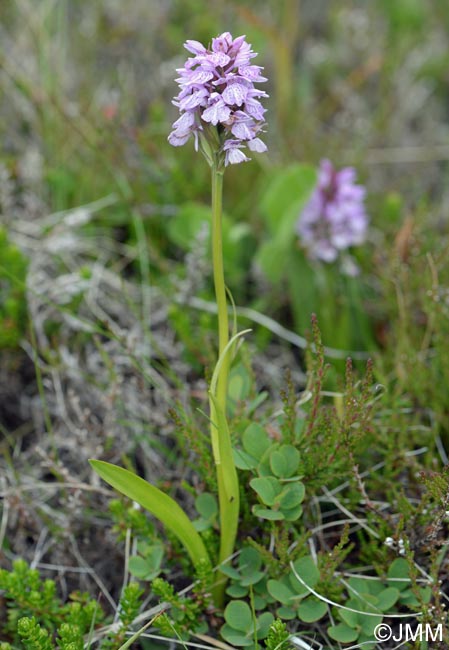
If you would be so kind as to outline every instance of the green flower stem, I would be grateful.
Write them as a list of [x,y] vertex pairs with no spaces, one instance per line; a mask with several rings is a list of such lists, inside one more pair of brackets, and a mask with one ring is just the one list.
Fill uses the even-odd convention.
[[[237,473],[233,458],[231,439],[226,417],[226,404],[231,352],[229,344],[229,326],[223,264],[222,237],[222,200],[223,172],[213,163],[212,168],[212,246],[214,285],[218,310],[219,348],[219,365],[216,383],[210,394],[211,439],[217,474],[220,514],[220,540],[219,563],[223,562],[233,553],[237,533],[239,513],[239,487]],[[220,606],[224,599],[225,579],[217,587],[214,594],[215,602]]]
[[[222,244],[222,201],[223,179],[223,171],[218,171],[216,163],[212,167],[212,240],[213,270],[216,299],[218,310],[219,348],[219,358],[221,357],[229,341],[229,330],[226,291],[224,275]],[[227,388],[229,368],[229,356],[224,361],[221,369],[216,392],[217,400],[224,411],[226,404]]]

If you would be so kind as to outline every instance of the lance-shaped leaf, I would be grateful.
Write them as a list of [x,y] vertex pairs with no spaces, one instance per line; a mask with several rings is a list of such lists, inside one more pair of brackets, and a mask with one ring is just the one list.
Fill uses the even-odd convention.
[[128,470],[103,461],[95,460],[88,460],[92,467],[108,484],[143,507],[158,519],[180,540],[190,557],[193,563],[197,567],[202,564],[206,563],[210,566],[210,558],[201,538],[183,509],[169,496],[140,477]]

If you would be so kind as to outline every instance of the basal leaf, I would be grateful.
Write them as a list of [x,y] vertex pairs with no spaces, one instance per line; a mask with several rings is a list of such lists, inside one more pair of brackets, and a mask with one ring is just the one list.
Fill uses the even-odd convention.
[[178,538],[185,548],[195,567],[205,562],[210,566],[210,558],[202,540],[189,518],[179,505],[169,496],[140,477],[130,471],[103,461],[89,460],[92,467],[107,483],[126,496],[136,502],[156,517]]

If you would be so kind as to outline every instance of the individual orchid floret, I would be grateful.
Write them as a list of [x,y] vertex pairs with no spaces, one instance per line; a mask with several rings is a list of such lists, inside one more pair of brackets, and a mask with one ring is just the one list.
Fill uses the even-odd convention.
[[251,160],[243,152],[244,145],[238,140],[229,140],[231,139],[225,141],[223,148],[225,155],[225,165],[232,164],[236,164],[241,162],[245,162]]
[[337,171],[329,160],[321,160],[317,185],[309,201],[304,208],[298,220],[296,229],[306,250],[311,258],[329,263],[334,262],[338,257],[340,252],[364,242],[366,238],[368,223],[364,202],[366,192],[364,187],[356,184],[356,173],[354,169],[349,167]]
[[251,160],[244,152],[245,149],[260,153],[268,149],[258,135],[263,130],[265,109],[259,100],[269,95],[254,86],[268,80],[261,75],[262,67],[250,63],[256,55],[242,35],[234,39],[228,31],[212,39],[209,49],[196,40],[187,40],[184,46],[194,56],[187,59],[183,68],[178,69],[179,76],[176,80],[181,90],[172,102],[179,108],[181,116],[174,122],[168,141],[174,146],[183,146],[193,134],[197,150],[198,144],[210,162],[215,161],[219,166],[238,163]]

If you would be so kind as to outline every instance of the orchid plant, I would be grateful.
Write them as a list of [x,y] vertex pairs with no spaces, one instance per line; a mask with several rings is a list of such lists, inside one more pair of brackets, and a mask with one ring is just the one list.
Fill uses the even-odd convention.
[[[352,167],[339,168],[329,160],[323,159],[317,170],[310,165],[295,163],[271,173],[260,199],[259,208],[265,226],[266,238],[255,255],[255,263],[269,281],[274,291],[286,289],[295,331],[303,332],[309,329],[311,312],[317,315],[324,344],[343,351],[334,358],[347,356],[346,351],[356,351],[350,356],[364,358],[375,346],[372,323],[367,307],[371,302],[372,288],[366,281],[363,262],[369,254],[369,247],[361,247],[370,240],[369,214],[366,204],[366,188],[358,182],[356,170]],[[336,367],[343,371],[343,364],[337,362]],[[271,307],[270,298],[267,293],[267,307]]]
[[290,278],[292,310],[298,329],[304,329],[307,325],[307,313],[314,312],[318,315],[323,338],[329,345],[337,348],[370,350],[374,346],[369,319],[366,314],[366,296],[370,288],[365,286],[361,271],[352,252],[367,241],[369,221],[365,203],[366,188],[357,182],[357,171],[352,167],[336,168],[330,160],[323,159],[320,163],[316,185],[308,201],[304,206],[298,217],[295,230],[298,237],[295,264],[302,282],[308,282],[313,289],[314,298],[307,304],[304,299],[304,292],[298,284],[298,273],[295,278]]
[[[193,56],[188,58],[183,68],[178,69],[180,91],[173,102],[179,109],[180,113],[167,140],[174,146],[183,146],[193,135],[196,151],[201,150],[211,168],[212,192],[212,251],[214,283],[218,315],[218,358],[209,388],[210,437],[217,478],[220,519],[220,538],[219,563],[224,562],[233,553],[239,522],[239,485],[228,424],[226,407],[229,371],[235,344],[246,331],[230,335],[227,294],[224,276],[222,244],[222,205],[223,177],[226,166],[251,160],[244,151],[265,152],[267,147],[259,137],[264,127],[264,108],[259,100],[268,95],[253,84],[267,81],[261,74],[262,67],[250,64],[255,55],[244,35],[234,39],[228,31],[211,40],[209,49],[198,41],[188,40],[184,46]],[[181,542],[196,568],[212,568],[211,559],[202,539],[184,510],[168,495],[128,470],[99,460],[91,460],[91,465],[102,478],[117,490],[138,503],[161,521]],[[219,606],[223,604],[225,577],[213,589],[214,602]]]

